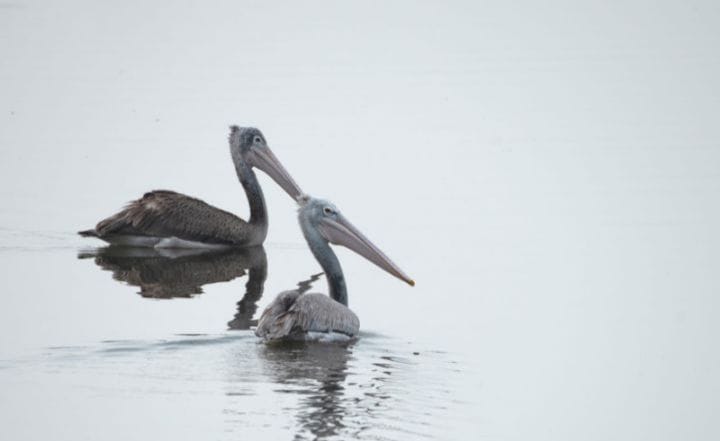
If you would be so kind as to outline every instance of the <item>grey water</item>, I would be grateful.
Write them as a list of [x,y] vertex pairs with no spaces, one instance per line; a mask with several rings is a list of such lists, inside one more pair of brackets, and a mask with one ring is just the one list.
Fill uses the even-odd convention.
[[[720,351],[716,340],[720,332],[720,205],[720,7],[714,2],[553,2],[308,2],[61,2],[27,1],[0,3],[0,439],[15,440],[236,439],[243,436],[267,439],[715,440],[720,436]],[[230,161],[226,138],[230,124],[259,126],[276,154],[305,192],[331,200],[418,283],[412,289],[347,250],[337,250],[348,282],[350,306],[361,319],[361,337],[351,345],[263,345],[251,333],[259,313],[280,291],[298,288],[327,293],[327,285],[299,232],[294,203],[261,173],[271,228],[264,248],[238,252],[212,253],[117,250],[76,234],[150,189],[173,189],[246,217],[248,207]]]

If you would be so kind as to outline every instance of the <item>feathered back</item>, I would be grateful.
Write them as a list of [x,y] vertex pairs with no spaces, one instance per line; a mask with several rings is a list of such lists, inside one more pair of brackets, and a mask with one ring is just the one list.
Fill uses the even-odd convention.
[[320,293],[302,294],[296,290],[281,292],[276,298],[265,310],[259,320],[255,335],[269,341],[284,339],[301,339],[306,334],[311,332],[326,333],[338,333],[353,337],[359,332],[359,319],[351,310],[327,296]]
[[255,245],[249,224],[233,214],[210,205],[201,200],[171,191],[163,190],[156,190],[147,193],[140,199],[131,202],[120,212],[99,222],[96,227],[95,232],[100,238],[115,235],[133,235],[167,237],[175,237],[186,240],[210,243],[233,245]]

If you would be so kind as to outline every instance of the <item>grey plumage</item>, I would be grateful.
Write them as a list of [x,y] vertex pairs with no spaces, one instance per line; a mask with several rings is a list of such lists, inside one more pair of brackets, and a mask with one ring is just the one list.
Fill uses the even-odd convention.
[[287,291],[280,293],[261,315],[255,334],[267,341],[290,340],[327,340],[348,339],[356,337],[359,330],[359,320],[356,314],[348,308],[348,296],[343,272],[339,262],[329,243],[343,245],[362,255],[385,270],[412,285],[414,281],[407,276],[342,215],[334,205],[327,201],[304,196],[298,199],[300,206],[298,217],[302,232],[313,255],[321,266],[327,278],[330,296],[316,293],[304,294],[302,290]]
[[[276,298],[265,310],[260,317],[256,331],[256,335],[267,341],[284,340],[306,340],[313,337],[321,339],[334,333],[351,338],[358,334],[359,328],[359,319],[349,308],[323,294],[317,293],[304,294],[296,290],[281,292]],[[307,335],[312,333],[318,333],[314,336]]]

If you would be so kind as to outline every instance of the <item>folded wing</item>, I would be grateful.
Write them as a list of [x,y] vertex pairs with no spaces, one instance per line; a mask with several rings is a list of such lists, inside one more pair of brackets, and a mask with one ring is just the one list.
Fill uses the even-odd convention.
[[172,191],[156,190],[147,193],[140,199],[130,202],[122,211],[99,222],[94,230],[80,232],[81,235],[90,235],[104,239],[116,236],[127,236],[174,237],[189,241],[226,245],[248,245],[251,240],[249,224],[233,214],[208,204],[198,199]]

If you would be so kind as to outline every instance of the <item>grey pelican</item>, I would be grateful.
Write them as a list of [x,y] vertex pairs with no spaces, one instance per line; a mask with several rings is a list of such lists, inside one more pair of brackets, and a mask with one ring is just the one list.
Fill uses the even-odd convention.
[[302,194],[301,190],[270,149],[261,131],[255,128],[242,128],[232,125],[229,137],[230,150],[238,177],[245,191],[250,209],[250,218],[247,222],[234,215],[195,198],[171,191],[157,190],[146,193],[142,198],[129,203],[125,209],[99,222],[94,229],[79,232],[80,236],[100,238],[112,244],[164,248],[189,248],[198,247],[219,248],[231,246],[246,247],[261,245],[265,240],[268,229],[268,219],[263,193],[252,167],[257,167],[268,175],[295,200]]
[[414,281],[409,277],[341,214],[335,205],[327,201],[303,195],[298,200],[300,205],[298,217],[301,229],[312,253],[323,269],[329,286],[329,296],[317,293],[304,293],[298,289],[280,293],[261,315],[255,333],[266,341],[293,340],[340,341],[353,339],[359,331],[359,320],[356,314],[348,308],[348,295],[342,269],[336,256],[329,244],[342,245],[356,252],[389,273],[414,287]]

